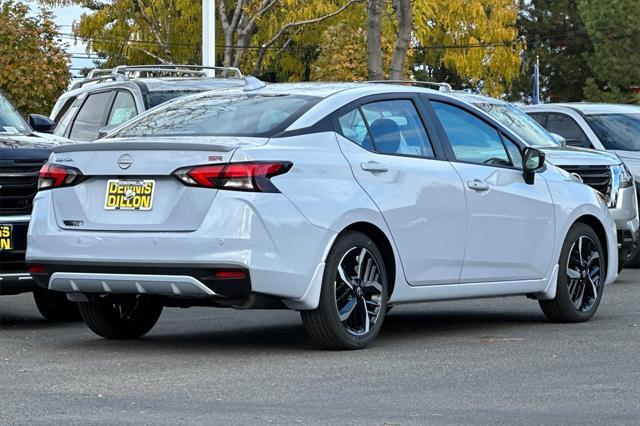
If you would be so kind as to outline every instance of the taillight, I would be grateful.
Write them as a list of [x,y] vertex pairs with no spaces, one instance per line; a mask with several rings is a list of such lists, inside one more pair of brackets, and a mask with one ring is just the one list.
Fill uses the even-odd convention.
[[191,186],[241,191],[264,192],[280,192],[270,180],[272,177],[286,173],[292,166],[292,162],[241,162],[235,163],[212,165],[205,165],[183,168],[176,170],[173,174],[185,184]]
[[52,188],[56,188],[75,185],[81,181],[83,177],[82,173],[76,168],[54,164],[45,163],[40,170],[39,174],[38,187],[39,190],[43,190]]

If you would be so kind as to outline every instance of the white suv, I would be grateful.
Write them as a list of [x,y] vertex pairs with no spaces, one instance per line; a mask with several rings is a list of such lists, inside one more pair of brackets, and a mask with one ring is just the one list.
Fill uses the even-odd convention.
[[[629,173],[635,177],[637,195],[640,200],[640,107],[631,105],[584,103],[550,103],[523,107],[523,110],[549,131],[560,135],[566,139],[568,145],[615,153],[625,164]],[[636,246],[640,243],[630,229],[620,235],[622,243],[625,247]],[[631,266],[640,267],[640,251],[634,258],[627,263]]]
[[603,197],[554,165],[545,165],[544,154],[526,145],[508,129],[463,101],[431,90],[387,84],[253,84],[250,80],[245,90],[205,93],[174,100],[133,119],[102,141],[57,148],[42,171],[29,234],[27,261],[38,284],[65,293],[78,304],[83,319],[94,332],[107,338],[136,338],[151,330],[164,307],[288,308],[301,311],[303,323],[311,336],[323,347],[355,349],[369,344],[380,331],[388,304],[524,294],[538,300],[548,319],[560,322],[586,321],[596,313],[605,286],[618,278],[616,229]]

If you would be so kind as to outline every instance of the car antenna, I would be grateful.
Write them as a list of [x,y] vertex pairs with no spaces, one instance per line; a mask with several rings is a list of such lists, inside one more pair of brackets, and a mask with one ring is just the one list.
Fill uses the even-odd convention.
[[243,91],[251,91],[260,89],[266,87],[266,83],[253,76],[246,76],[245,78],[244,76],[245,83],[243,89]]

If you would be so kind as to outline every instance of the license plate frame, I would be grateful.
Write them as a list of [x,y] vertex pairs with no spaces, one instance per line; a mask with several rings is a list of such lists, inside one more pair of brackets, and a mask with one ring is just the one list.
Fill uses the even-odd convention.
[[118,210],[125,211],[148,211],[152,210],[156,186],[156,180],[152,179],[139,179],[111,179],[107,180],[103,209],[114,211]]

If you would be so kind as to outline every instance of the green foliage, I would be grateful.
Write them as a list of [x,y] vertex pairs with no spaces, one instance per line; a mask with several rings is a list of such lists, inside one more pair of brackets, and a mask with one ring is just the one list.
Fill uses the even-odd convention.
[[562,102],[581,101],[585,97],[583,88],[591,73],[586,58],[594,51],[577,6],[578,0],[533,0],[523,3],[518,19],[519,32],[526,40],[527,50],[523,52],[523,66],[520,78],[514,83],[510,97],[515,100],[525,99],[532,94],[532,75],[536,57],[540,57],[541,98],[549,101]]
[[51,13],[41,8],[37,16],[30,16],[28,6],[23,3],[0,0],[0,88],[23,114],[32,113],[48,114],[59,96],[69,84],[68,57],[64,50],[64,44],[60,41],[58,29],[53,21]]
[[585,86],[585,94],[588,100],[602,100],[610,102],[639,102],[638,96],[633,94],[630,89],[640,86],[640,33],[640,17],[638,0],[612,0],[605,2],[597,0],[580,0],[578,7],[587,31],[593,45],[593,53],[588,58],[588,63],[593,73],[593,78],[586,81]]

